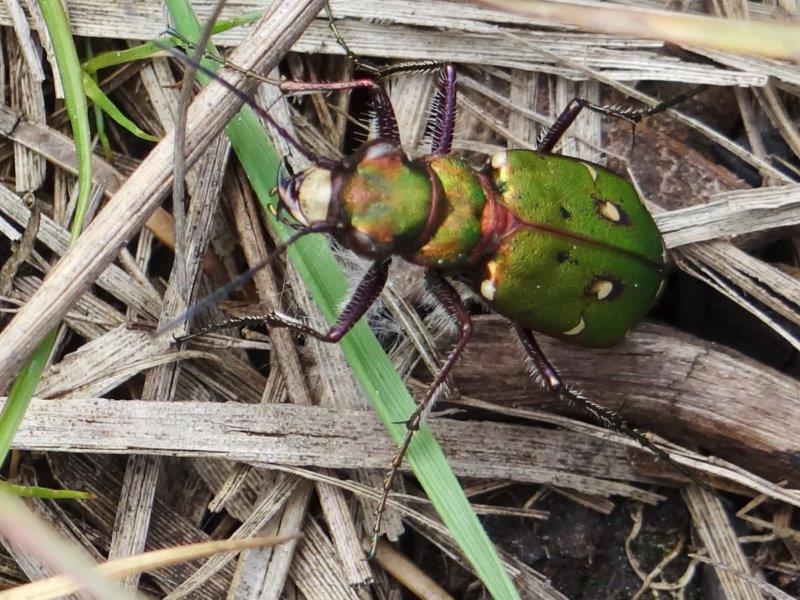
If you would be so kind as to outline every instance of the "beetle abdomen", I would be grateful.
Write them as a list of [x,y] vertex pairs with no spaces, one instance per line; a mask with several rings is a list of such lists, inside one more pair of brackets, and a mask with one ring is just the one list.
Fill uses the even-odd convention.
[[498,189],[500,202],[511,212],[513,224],[505,233],[499,246],[486,262],[476,288],[498,313],[528,328],[581,345],[602,347],[618,343],[630,327],[640,320],[658,297],[663,281],[664,249],[658,229],[630,183],[600,166],[560,156],[518,150],[501,153],[492,158],[493,179]]

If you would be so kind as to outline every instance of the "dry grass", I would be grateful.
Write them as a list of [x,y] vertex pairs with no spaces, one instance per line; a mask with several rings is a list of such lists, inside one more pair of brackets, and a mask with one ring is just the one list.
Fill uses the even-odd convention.
[[[455,60],[460,66],[460,121],[454,147],[478,165],[482,155],[506,146],[532,147],[538,128],[574,95],[617,102],[639,81],[662,97],[700,82],[714,89],[639,128],[633,146],[628,127],[584,114],[560,151],[626,169],[654,211],[677,268],[707,283],[736,307],[731,327],[787,347],[786,373],[667,325],[644,324],[620,348],[596,352],[545,341],[544,346],[567,379],[598,401],[665,439],[674,459],[707,480],[729,504],[656,462],[631,441],[568,416],[538,410],[550,400],[529,381],[507,326],[494,316],[479,317],[475,342],[456,375],[445,406],[460,411],[433,418],[432,427],[480,513],[515,522],[526,536],[542,536],[537,522],[576,505],[602,516],[667,502],[687,506],[694,528],[662,565],[636,559],[637,517],[625,548],[637,587],[618,597],[697,592],[697,572],[716,568],[711,584],[731,599],[800,592],[800,538],[791,512],[799,506],[800,384],[795,380],[800,320],[799,248],[800,194],[797,165],[800,67],[790,62],[699,47],[665,48],[660,42],[581,30],[547,19],[434,0],[419,2],[332,2],[340,31],[357,55],[379,59]],[[66,251],[76,159],[50,82],[25,66],[42,51],[10,28],[11,18],[1,9],[4,107],[0,107],[0,234],[18,245],[16,274],[0,272],[6,308],[19,313],[0,335],[0,375],[7,382],[40,336],[63,318],[67,328],[16,441],[18,452],[2,473],[18,482],[92,491],[96,500],[67,504],[25,500],[35,512],[96,561],[213,538],[302,535],[281,546],[164,567],[127,582],[151,597],[387,598],[405,581],[424,597],[482,597],[449,535],[408,477],[402,494],[393,496],[384,529],[392,542],[409,526],[416,566],[394,546],[375,564],[362,560],[377,489],[394,447],[355,384],[338,349],[308,341],[301,345],[288,333],[213,336],[179,353],[151,332],[157,322],[180,312],[180,299],[163,263],[174,244],[170,209],[158,206],[173,174],[170,133],[152,150],[109,123],[114,155],[94,158],[97,212],[92,230],[57,268],[51,264]],[[189,154],[187,227],[195,233],[185,251],[186,269],[204,272],[205,292],[267,255],[272,245],[251,191],[219,131],[234,110],[220,87],[211,86],[189,111],[186,146]],[[375,322],[386,331],[397,369],[417,391],[437,367],[450,330],[423,306],[415,270],[398,269]],[[297,78],[342,79],[353,74],[323,19],[315,19],[286,56],[286,49],[303,27],[300,8],[238,50],[232,61],[288,73]],[[142,129],[162,135],[174,127],[177,66],[164,57],[120,69],[101,83]],[[155,38],[166,28],[158,1],[136,2],[69,2],[74,33],[90,36],[95,49]],[[340,152],[354,108],[345,93],[284,103],[267,84],[258,99],[293,123],[303,142],[325,155]],[[389,82],[408,152],[424,153],[425,112],[436,78],[416,73]],[[293,273],[282,267],[263,270],[240,300],[283,306],[311,316],[317,312]],[[524,597],[573,597],[546,559],[538,560],[558,586],[510,551],[519,540],[513,537],[500,556]],[[52,569],[5,539],[0,554],[0,589],[52,575]],[[714,16],[796,24],[800,15],[791,1],[775,6],[726,1],[716,4]],[[722,146],[763,179],[755,190],[712,151]],[[221,44],[237,43],[253,33],[235,29],[218,36]],[[224,14],[241,14],[260,2],[231,2]],[[684,303],[668,315],[695,310],[691,297],[672,296]],[[683,559],[685,578],[663,573]],[[514,501],[488,505],[508,489]],[[746,145],[730,138],[740,122]],[[785,160],[773,149],[773,139],[783,140]],[[624,4],[654,9],[647,0],[632,0]],[[723,330],[703,333],[730,341]],[[445,584],[439,560],[453,577]],[[21,192],[34,192],[35,209]]]

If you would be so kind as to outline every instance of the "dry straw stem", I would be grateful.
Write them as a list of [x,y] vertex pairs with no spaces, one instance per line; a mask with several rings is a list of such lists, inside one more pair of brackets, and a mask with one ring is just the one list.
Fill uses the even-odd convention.
[[[392,456],[395,448],[384,436],[380,423],[371,412],[268,404],[254,405],[238,403],[127,401],[77,397],[56,402],[34,399],[15,441],[18,449],[76,451],[106,454],[140,453],[154,455],[223,458],[263,466],[278,465],[381,469]],[[482,478],[500,478],[523,482],[561,484],[588,493],[627,496],[650,504],[662,498],[658,495],[627,483],[652,481],[651,472],[641,474],[637,466],[630,463],[632,453],[643,463],[648,462],[644,452],[582,434],[517,425],[436,419],[432,425],[448,454],[460,456],[451,465],[459,475]],[[276,441],[268,445],[263,443],[265,436]],[[531,436],[536,436],[538,444],[530,444]],[[660,475],[675,476],[666,469]]]
[[423,571],[387,542],[381,541],[378,546],[377,561],[389,574],[399,581],[415,595],[419,598],[423,598],[431,600],[454,600],[449,594]]
[[[116,256],[126,241],[142,227],[169,189],[172,177],[174,139],[171,133],[166,135],[97,216],[75,245],[50,272],[41,287],[0,334],[0,383],[7,384],[36,345],[54,326]],[[252,31],[247,43],[241,45],[230,59],[245,68],[263,71],[273,68],[320,10],[322,0],[285,0],[274,3],[266,15]],[[187,165],[191,165],[214,137],[221,131],[242,103],[221,86],[208,86],[198,96],[189,109],[186,136]],[[239,89],[252,89],[252,82],[236,71],[228,80]]]
[[[109,578],[119,578],[132,574],[139,573],[224,552],[238,552],[243,550],[278,545],[295,538],[293,537],[254,537],[243,539],[218,540],[148,552],[135,556],[109,561],[97,566],[94,570],[97,574]],[[72,578],[65,575],[60,575],[51,578],[30,583],[5,592],[0,592],[0,600],[48,600],[61,597],[81,590],[82,586]]]
[[534,17],[564,22],[587,30],[647,38],[740,54],[744,54],[795,61],[800,61],[800,46],[796,43],[800,36],[800,27],[789,25],[751,21],[742,21],[620,6],[576,4],[562,2],[519,0],[481,0],[484,4]]
[[763,596],[758,586],[734,574],[740,573],[750,576],[752,571],[747,558],[738,542],[736,532],[720,499],[696,485],[689,485],[682,490],[682,495],[691,514],[694,526],[712,561],[716,564],[723,565],[716,572],[724,597],[745,600],[761,600]]
[[6,540],[15,539],[15,546],[27,560],[41,561],[41,565],[45,568],[51,569],[53,573],[65,573],[81,583],[84,588],[96,598],[118,598],[122,600],[136,600],[138,596],[123,592],[118,587],[92,571],[93,563],[83,552],[77,552],[50,528],[32,514],[19,499],[12,497],[5,493],[0,493],[0,539]]
[[[30,149],[43,156],[51,163],[73,174],[77,174],[77,159],[74,141],[64,134],[45,125],[22,119],[22,115],[4,106],[0,106],[0,133],[17,143]],[[95,155],[93,159],[93,182],[102,186],[105,193],[110,196],[117,192],[124,181],[125,177],[107,162]],[[174,235],[172,217],[160,206],[147,220],[146,225],[160,240],[170,247],[174,247]]]

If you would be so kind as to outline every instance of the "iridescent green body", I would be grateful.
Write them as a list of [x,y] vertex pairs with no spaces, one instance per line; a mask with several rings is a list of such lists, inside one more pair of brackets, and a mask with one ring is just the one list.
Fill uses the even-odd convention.
[[376,257],[392,253],[468,282],[493,310],[521,326],[581,345],[601,347],[618,343],[632,325],[638,322],[654,303],[663,285],[665,252],[659,231],[630,182],[599,165],[554,154],[515,150],[495,155],[483,173],[476,172],[462,161],[448,156],[433,155],[412,161],[393,145],[380,142],[366,145],[335,178],[335,219],[347,225],[338,236],[342,242],[363,254]]

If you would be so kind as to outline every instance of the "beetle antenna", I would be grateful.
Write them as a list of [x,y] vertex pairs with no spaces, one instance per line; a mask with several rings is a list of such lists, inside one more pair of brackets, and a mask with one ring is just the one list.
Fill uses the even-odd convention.
[[318,222],[296,232],[280,245],[268,256],[258,262],[228,283],[203,298],[182,314],[158,327],[155,333],[159,335],[175,328],[214,304],[226,298],[232,293],[247,284],[259,270],[269,265],[286,252],[287,248],[304,236],[314,233],[329,233],[335,228],[335,224],[324,222]]
[[252,98],[229,82],[218,75],[214,71],[195,61],[176,49],[158,40],[154,40],[154,44],[163,50],[184,63],[189,65],[218,83],[224,87],[255,112],[263,119],[288,143],[297,151],[313,164],[318,164],[323,160],[305,147],[283,127],[277,123],[273,117],[256,103]]

